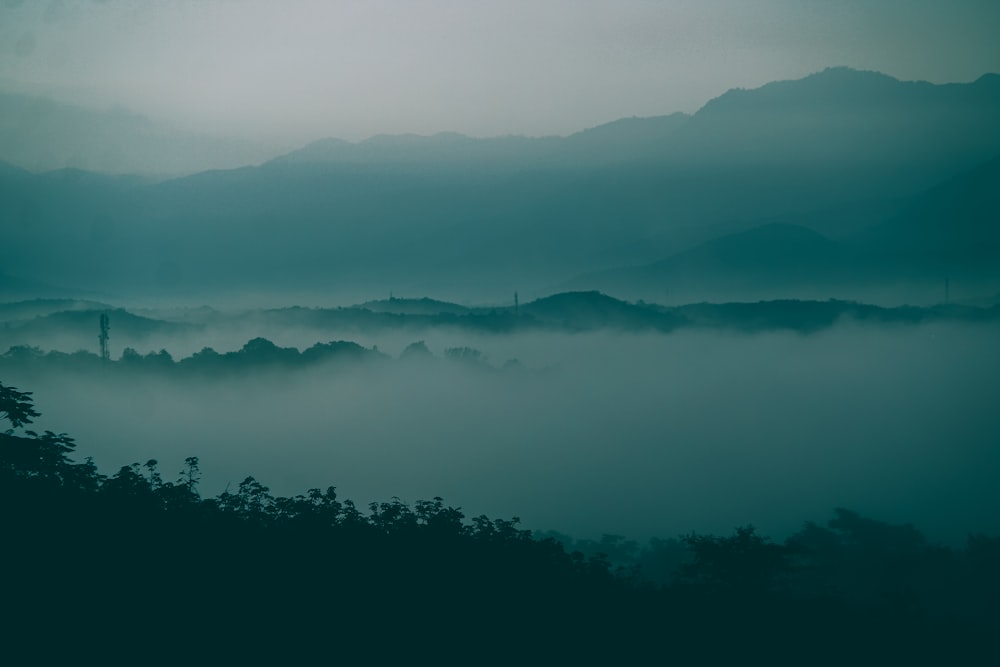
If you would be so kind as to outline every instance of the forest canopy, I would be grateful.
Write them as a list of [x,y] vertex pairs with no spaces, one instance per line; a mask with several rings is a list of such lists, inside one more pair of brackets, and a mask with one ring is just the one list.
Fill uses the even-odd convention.
[[[489,661],[528,652],[528,661],[554,655],[580,661],[656,655],[668,641],[672,658],[718,665],[742,656],[766,654],[781,664],[821,646],[825,657],[873,665],[890,654],[918,664],[982,651],[1000,622],[995,602],[1000,594],[1000,537],[971,535],[964,550],[930,544],[914,526],[887,524],[842,508],[824,525],[810,522],[782,543],[775,543],[751,526],[738,526],[730,537],[693,533],[639,545],[618,535],[591,542],[519,529],[517,519],[470,518],[438,497],[409,504],[396,497],[361,509],[329,487],[281,498],[252,476],[211,499],[199,494],[199,459],[191,455],[173,481],[164,478],[155,459],[122,467],[112,475],[103,475],[92,460],[74,462],[75,441],[65,434],[22,430],[37,415],[30,393],[0,384],[0,414],[11,427],[0,436],[0,514],[8,548],[2,552],[12,607],[22,611],[9,636],[21,643],[44,634],[48,625],[31,619],[73,618],[71,631],[91,640],[137,640],[144,631],[180,633],[206,651],[230,650],[251,655],[258,643],[228,644],[234,638],[260,634],[259,650],[280,653],[284,642],[295,642],[293,653],[328,659],[367,657],[376,661],[418,653],[454,661],[488,649]],[[35,645],[40,657],[56,647]],[[831,632],[842,638],[829,645]]]

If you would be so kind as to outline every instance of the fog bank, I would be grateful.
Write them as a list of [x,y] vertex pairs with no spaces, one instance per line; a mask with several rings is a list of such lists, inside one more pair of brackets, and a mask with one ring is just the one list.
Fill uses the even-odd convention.
[[[459,332],[428,331],[427,346],[439,358],[446,347],[464,343],[481,350],[494,368],[440,359],[353,366],[321,366],[289,373],[258,371],[236,378],[87,376],[46,372],[3,378],[5,383],[32,392],[42,416],[36,426],[69,433],[78,440],[77,458],[93,456],[106,474],[132,462],[158,459],[165,478],[172,479],[186,456],[199,456],[204,470],[202,493],[213,495],[251,475],[283,496],[335,484],[342,496],[363,503],[397,496],[407,501],[439,496],[472,515],[519,516],[527,528],[554,529],[585,538],[611,532],[637,538],[673,536],[688,531],[727,533],[736,525],[751,522],[777,538],[842,506],[886,521],[914,523],[934,539],[960,543],[969,531],[1000,533],[1000,497],[994,474],[1000,467],[1000,417],[994,403],[1000,392],[1000,357],[994,326],[857,327],[845,325],[816,335],[682,332],[668,335],[556,334],[475,337]],[[403,338],[382,340],[383,350],[398,355]],[[511,357],[519,359],[527,369],[495,370]]]

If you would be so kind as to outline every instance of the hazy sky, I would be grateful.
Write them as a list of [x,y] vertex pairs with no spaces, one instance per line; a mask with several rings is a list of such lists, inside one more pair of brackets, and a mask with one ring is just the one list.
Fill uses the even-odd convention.
[[122,106],[190,128],[292,145],[327,135],[357,140],[378,133],[458,131],[477,136],[564,134],[624,116],[690,112],[731,87],[754,87],[775,79],[797,78],[836,64],[882,71],[905,80],[970,81],[989,71],[1000,71],[1000,3],[995,0],[505,0],[156,0],[0,0],[0,87],[46,92],[54,97],[100,107]]

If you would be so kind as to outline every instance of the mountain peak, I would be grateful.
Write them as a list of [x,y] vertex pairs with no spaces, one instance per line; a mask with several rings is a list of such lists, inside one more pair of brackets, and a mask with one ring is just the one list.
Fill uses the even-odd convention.
[[[887,91],[904,84],[900,80],[880,72],[868,70],[859,70],[844,66],[828,68],[801,78],[776,81],[752,89],[734,88],[708,102],[694,116],[726,110],[733,106],[740,106],[750,104],[764,106],[778,105],[800,107],[804,105],[822,105],[847,101],[871,101],[871,95],[881,96],[881,91]],[[918,82],[930,86],[926,82]]]
[[847,66],[842,65],[828,67],[818,72],[803,77],[804,80],[815,79],[841,80],[848,81],[858,81],[863,80],[888,82],[893,81],[897,82],[900,80],[892,76],[876,70],[870,70],[858,69]]
[[1000,87],[1000,74],[996,73],[985,73],[974,81],[973,84],[978,87]]

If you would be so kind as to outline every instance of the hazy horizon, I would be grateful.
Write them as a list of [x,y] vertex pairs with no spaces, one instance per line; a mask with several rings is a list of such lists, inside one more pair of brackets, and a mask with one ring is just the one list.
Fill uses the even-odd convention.
[[354,141],[381,134],[458,132],[476,137],[565,135],[624,117],[690,113],[731,88],[753,88],[775,80],[797,79],[835,65],[878,71],[903,80],[924,80],[936,83],[973,81],[986,73],[1000,71],[1000,52],[994,45],[995,26],[1000,25],[1000,6],[974,0],[942,4],[930,2],[839,3],[835,6],[770,0],[754,4],[727,2],[604,2],[486,3],[458,6],[442,1],[415,3],[328,3],[305,0],[279,5],[258,1],[139,3],[124,0],[25,2],[6,0],[0,7],[0,88],[42,95],[95,109],[125,109],[186,130],[257,142],[282,151],[328,136]]

